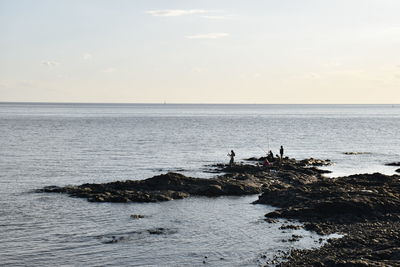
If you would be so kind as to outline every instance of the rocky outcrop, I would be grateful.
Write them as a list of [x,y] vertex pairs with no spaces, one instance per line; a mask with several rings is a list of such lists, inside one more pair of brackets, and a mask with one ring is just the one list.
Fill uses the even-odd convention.
[[268,215],[270,217],[280,217],[310,220],[338,222],[340,223],[362,221],[373,219],[383,219],[394,214],[400,214],[400,176],[388,176],[378,173],[373,174],[353,175],[352,176],[337,178],[324,178],[314,183],[288,188],[277,188],[273,186],[265,188],[263,193],[259,198],[256,203],[261,203],[273,205],[282,208]]
[[259,158],[253,157],[246,159],[246,161],[251,161],[264,162],[267,158],[274,166],[278,166],[282,164],[288,165],[292,165],[304,167],[309,166],[327,166],[332,165],[332,161],[328,159],[324,160],[312,158],[304,159],[299,161],[295,159],[291,159],[287,157],[282,160],[279,159],[281,158],[274,157],[276,158],[262,157]]
[[[282,266],[400,266],[400,175],[389,176],[377,173],[373,174],[362,174],[336,178],[327,178],[322,175],[327,172],[316,167],[332,164],[329,160],[322,161],[312,158],[300,161],[286,158],[272,162],[272,166],[265,167],[260,159],[254,159],[254,164],[214,165],[210,171],[222,174],[212,179],[205,179],[189,177],[176,173],[169,173],[138,181],[119,181],[102,184],[87,184],[63,187],[51,186],[38,190],[38,192],[63,193],[97,202],[154,202],[185,198],[191,196],[204,196],[213,197],[227,195],[241,195],[263,193],[255,203],[273,205],[278,209],[266,215],[266,222],[275,223],[277,217],[303,221],[305,229],[321,234],[340,233],[344,234],[343,238],[332,240],[318,250],[293,250]],[[160,229],[148,231],[149,235],[164,233]],[[288,241],[295,242],[301,237],[294,236]],[[286,225],[281,228],[292,229],[297,226]],[[109,242],[119,242],[120,239],[113,238]],[[134,220],[141,216],[133,216]]]
[[343,152],[344,155],[360,155],[369,154],[373,154],[370,152]]
[[85,184],[77,186],[68,186],[62,187],[54,186],[50,186],[37,190],[37,192],[58,193],[65,193],[71,196],[85,198],[93,202],[150,202],[165,201],[185,198],[191,196],[204,196],[213,197],[227,195],[244,195],[261,193],[266,188],[275,186],[284,188],[295,185],[300,185],[314,182],[321,178],[323,173],[329,172],[310,166],[319,160],[309,160],[297,161],[293,159],[286,159],[267,168],[259,164],[237,164],[231,165],[219,164],[211,166],[213,172],[225,174],[209,179],[195,178],[172,172],[143,180],[135,181],[131,180],[114,182],[101,184]]
[[396,175],[390,176],[377,173],[373,174],[363,174],[331,179],[327,178],[322,178],[315,182],[302,185],[283,188],[273,186],[265,188],[264,192],[256,202],[275,206],[280,208],[266,215],[267,218],[283,218],[296,219],[305,223],[305,228],[321,234],[326,234],[338,232],[346,235],[341,239],[333,240],[320,249],[311,251],[293,251],[288,262],[281,265],[288,266],[312,266],[317,264],[321,266],[356,266],[371,265],[381,262],[391,265],[399,264],[400,230],[400,176]]
[[372,222],[358,223],[350,225],[342,225],[342,231],[347,232],[344,237],[337,239],[329,239],[327,244],[318,249],[312,250],[292,250],[287,262],[282,263],[281,266],[400,266],[400,244],[399,240],[400,232],[400,223],[391,221],[376,221]]
[[166,201],[174,199],[180,199],[188,197],[191,195],[215,197],[225,195],[237,195],[256,194],[261,192],[261,188],[263,184],[260,180],[250,176],[241,176],[241,179],[229,177],[221,177],[213,179],[206,179],[187,177],[181,174],[175,173],[167,173],[167,174],[155,176],[146,180],[134,181],[131,180],[114,182],[102,184],[85,184],[78,186],[69,186],[63,187],[51,186],[38,190],[38,192],[59,193],[66,193],[72,196],[77,197],[86,198],[90,201],[95,202],[149,202]]

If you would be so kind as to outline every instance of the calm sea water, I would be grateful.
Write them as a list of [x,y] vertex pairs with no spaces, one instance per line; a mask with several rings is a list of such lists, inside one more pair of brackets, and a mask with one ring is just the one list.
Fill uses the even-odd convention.
[[[203,266],[203,261],[212,266],[257,266],[262,260],[261,255],[273,256],[279,250],[286,251],[292,247],[301,248],[316,246],[319,237],[301,230],[283,232],[277,228],[283,223],[268,224],[263,221],[263,215],[274,208],[267,206],[249,204],[258,196],[209,198],[193,198],[162,203],[130,204],[90,203],[83,199],[71,198],[64,195],[31,193],[35,189],[50,185],[63,185],[131,179],[142,179],[170,171],[175,171],[197,177],[209,177],[205,165],[228,161],[227,153],[234,148],[238,159],[264,155],[263,150],[272,149],[276,154],[280,145],[284,145],[287,156],[298,158],[314,157],[332,160],[336,164],[327,168],[333,171],[332,176],[369,172],[394,173],[395,167],[385,167],[384,163],[400,160],[400,105],[235,105],[67,104],[32,104],[0,103],[0,258],[2,264],[20,266],[105,266],[109,265],[146,266]],[[305,236],[298,242],[281,242],[290,238],[293,233]],[[165,231],[162,235],[150,234],[148,230],[164,227]],[[138,220],[131,219],[130,214],[144,214],[146,218]],[[112,236],[119,238],[120,242],[109,244]],[[364,152],[357,155],[346,155],[342,152]]]

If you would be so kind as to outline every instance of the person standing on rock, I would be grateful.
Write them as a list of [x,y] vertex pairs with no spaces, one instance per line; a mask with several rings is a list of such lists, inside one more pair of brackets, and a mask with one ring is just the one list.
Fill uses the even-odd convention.
[[267,155],[267,159],[270,161],[274,161],[274,156],[272,151],[270,149],[269,152]]
[[230,157],[230,161],[229,164],[231,165],[235,164],[234,163],[235,152],[232,150],[231,149],[231,153],[226,156],[229,156]]
[[280,151],[280,157],[282,161],[283,159],[284,149],[282,145],[281,144]]

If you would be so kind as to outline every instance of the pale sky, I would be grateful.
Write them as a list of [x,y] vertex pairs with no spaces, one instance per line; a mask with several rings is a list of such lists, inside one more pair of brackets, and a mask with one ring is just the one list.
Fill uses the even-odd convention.
[[0,101],[53,102],[186,103],[400,103],[400,0],[162,0],[0,0]]

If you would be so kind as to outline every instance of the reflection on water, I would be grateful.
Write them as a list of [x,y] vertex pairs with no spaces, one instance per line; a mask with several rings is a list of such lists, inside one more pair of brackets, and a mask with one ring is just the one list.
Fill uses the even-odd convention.
[[[203,198],[196,197],[162,203],[132,204],[90,203],[82,199],[70,198],[63,195],[27,193],[21,196],[26,202],[39,203],[29,207],[21,207],[19,214],[13,214],[1,220],[2,229],[9,234],[4,236],[1,243],[1,256],[3,264],[15,264],[27,262],[32,266],[52,266],[61,262],[68,265],[84,264],[92,266],[110,264],[116,265],[159,266],[176,266],[201,264],[205,261],[215,266],[252,266],[270,259],[281,250],[286,251],[291,247],[306,248],[319,245],[319,237],[303,230],[279,230],[284,221],[271,224],[265,222],[263,215],[274,209],[268,206],[250,204],[257,196],[235,197]],[[303,236],[298,242],[288,242],[293,234]],[[145,215],[140,219],[131,219],[132,214]],[[9,222],[11,217],[19,222]],[[266,260],[261,255],[267,255]]]
[[[264,155],[260,148],[277,150],[283,143],[289,156],[299,158],[313,157],[332,160],[336,164],[327,168],[334,171],[333,176],[356,173],[379,171],[392,174],[397,167],[382,166],[386,162],[398,161],[400,146],[400,136],[396,134],[400,125],[399,106],[381,106],[227,105],[132,105],[0,104],[0,256],[3,265],[18,265],[41,266],[68,265],[102,266],[106,265],[161,266],[203,265],[203,261],[214,266],[253,266],[266,261],[262,256],[272,257],[280,250],[286,251],[291,247],[301,248],[319,245],[319,237],[301,230],[278,230],[282,223],[272,224],[264,222],[264,214],[271,211],[272,207],[250,204],[258,196],[209,198],[193,198],[162,203],[133,204],[90,203],[83,199],[70,198],[64,195],[30,193],[34,189],[49,185],[60,185],[147,178],[167,171],[174,171],[197,177],[209,177],[214,174],[204,172],[204,166],[229,160],[225,155],[233,148],[239,159]],[[287,242],[293,234],[303,236],[299,241]],[[146,216],[138,219],[131,218],[132,213]],[[344,155],[352,151],[369,153]]]

